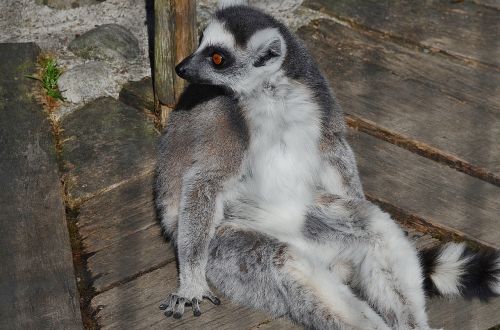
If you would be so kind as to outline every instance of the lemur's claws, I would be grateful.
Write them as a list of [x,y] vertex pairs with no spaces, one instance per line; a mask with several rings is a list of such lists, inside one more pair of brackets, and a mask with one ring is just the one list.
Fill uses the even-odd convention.
[[[195,298],[189,299],[176,294],[171,294],[168,298],[162,301],[159,306],[160,310],[165,310],[164,314],[168,317],[172,316],[177,319],[181,318],[184,314],[185,306],[192,306],[193,314],[196,318],[201,315],[201,311],[200,307],[201,299]],[[206,298],[216,305],[220,305],[220,299],[211,292],[207,291],[201,297]]]
[[211,292],[207,292],[202,296],[205,298],[209,299],[212,303],[216,305],[220,305],[220,299],[212,293]]
[[172,316],[174,313],[174,308],[176,305],[179,298],[177,295],[171,294],[168,298],[162,301],[159,306],[160,309],[165,310],[164,315],[168,317]]

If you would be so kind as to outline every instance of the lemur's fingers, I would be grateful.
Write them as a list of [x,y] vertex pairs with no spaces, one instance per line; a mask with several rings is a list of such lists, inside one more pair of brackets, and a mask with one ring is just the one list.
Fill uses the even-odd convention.
[[175,305],[174,310],[173,317],[177,319],[181,318],[184,312],[184,307],[187,299],[180,297],[177,302],[177,305]]
[[220,305],[221,302],[220,302],[219,298],[212,293],[213,292],[208,291],[202,296],[205,298],[209,299],[212,303],[216,305]]
[[[160,304],[160,309],[165,310],[164,314],[168,317],[172,316],[173,315],[173,311],[179,297],[176,295],[172,294]],[[168,304],[167,302],[168,299]]]
[[199,304],[199,300],[197,298],[193,298],[191,302],[193,311],[193,315],[196,317],[200,316],[201,314],[201,312]]
[[159,308],[162,310],[164,310],[170,305],[170,301],[171,301],[173,295],[171,293],[167,298],[160,302]]

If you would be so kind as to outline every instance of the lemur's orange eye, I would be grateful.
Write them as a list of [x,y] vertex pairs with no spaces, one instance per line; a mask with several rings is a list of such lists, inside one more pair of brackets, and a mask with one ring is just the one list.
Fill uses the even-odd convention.
[[212,60],[215,65],[220,65],[223,61],[223,56],[218,53],[214,53],[212,56]]

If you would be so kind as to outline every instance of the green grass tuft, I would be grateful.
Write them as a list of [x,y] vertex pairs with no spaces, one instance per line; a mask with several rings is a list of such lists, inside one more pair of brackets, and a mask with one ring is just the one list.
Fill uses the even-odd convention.
[[41,69],[38,76],[27,76],[28,78],[35,79],[39,81],[46,92],[46,94],[54,99],[64,101],[63,97],[57,86],[57,82],[59,78],[63,71],[59,68],[55,59],[49,56],[45,56],[40,59],[39,64]]

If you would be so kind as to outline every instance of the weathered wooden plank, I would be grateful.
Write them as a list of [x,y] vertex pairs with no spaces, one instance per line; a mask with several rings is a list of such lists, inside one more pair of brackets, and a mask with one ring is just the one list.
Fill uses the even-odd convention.
[[69,236],[67,227],[53,139],[50,124],[46,118],[42,108],[32,96],[36,84],[25,76],[34,74],[36,59],[40,50],[35,44],[28,44],[0,44],[0,130],[0,241],[0,329],[81,329],[82,325],[78,294],[75,281]]
[[131,173],[136,175],[154,170],[157,139],[159,135],[155,129],[153,123],[148,121],[145,116],[136,109],[108,97],[98,99],[64,117],[61,123],[63,130],[62,136],[63,146],[62,158],[67,172],[65,176],[65,183],[68,199],[71,204],[76,205],[129,179]]
[[267,320],[263,323],[251,328],[253,330],[258,330],[256,329],[262,330],[266,329],[279,330],[295,330],[302,329],[304,328],[300,326],[295,324],[290,320],[286,317],[282,317],[272,320]]
[[175,256],[171,245],[164,240],[155,212],[152,187],[152,175],[146,175],[132,180],[127,183],[89,201],[83,205],[78,216],[78,225],[85,252],[91,254],[87,261],[88,268],[94,280],[93,285],[97,292],[105,290],[121,282],[174,260]]
[[448,1],[432,0],[428,1],[396,0],[383,1],[373,0],[342,0],[338,1],[320,0],[308,0],[305,5],[310,8],[322,11],[342,19],[347,20],[384,33],[388,35],[465,58],[493,65],[500,66],[500,40],[497,35],[500,28],[500,21],[498,17],[498,10],[487,6],[479,6],[471,1]]
[[134,280],[114,288],[96,296],[92,301],[92,307],[98,309],[97,320],[103,329],[143,329],[147,328],[160,329],[168,329],[172,328],[187,329],[248,329],[272,318],[265,314],[243,307],[234,305],[226,299],[222,299],[222,305],[216,306],[206,301],[201,304],[202,312],[201,317],[194,317],[188,309],[182,319],[166,318],[158,308],[159,303],[170,293],[177,288],[177,268],[173,262],[164,267],[144,275]]
[[334,88],[346,112],[355,126],[360,123],[366,129],[374,131],[382,136],[431,158],[437,159],[466,172],[500,185],[500,148],[495,148],[500,131],[500,72],[465,65],[459,62],[413,50],[361,33],[327,20],[321,20],[299,30],[299,34],[306,42]]
[[500,10],[500,1],[498,0],[472,0],[474,3],[485,6],[490,7],[495,9]]
[[394,206],[433,225],[479,241],[499,249],[500,245],[499,217],[500,209],[500,187],[491,184],[470,176],[391,144],[378,139],[367,134],[350,130],[350,141],[356,154],[362,182],[366,193],[369,197]]
[[110,288],[121,282],[129,280],[144,272],[157,268],[176,259],[171,245],[163,239],[159,225],[157,225],[125,237],[118,242],[104,249],[97,252],[87,260],[87,265],[94,279],[93,285],[97,292],[101,292]]
[[157,224],[153,199],[153,174],[149,173],[132,179],[128,182],[118,187],[107,192],[100,196],[90,200],[80,208],[77,221],[80,236],[83,241],[85,249],[88,253],[94,253],[132,234],[150,227]]
[[431,326],[435,328],[474,330],[485,330],[500,324],[500,298],[496,298],[487,303],[482,303],[477,300],[470,301],[463,299],[446,300],[446,299],[433,298],[429,301],[427,309]]

